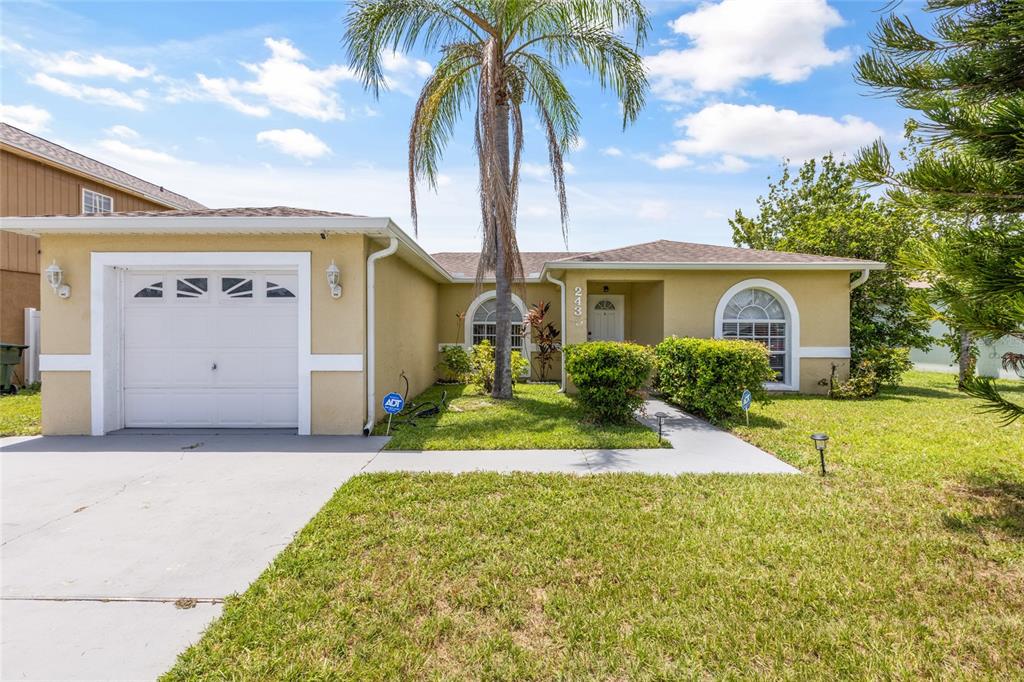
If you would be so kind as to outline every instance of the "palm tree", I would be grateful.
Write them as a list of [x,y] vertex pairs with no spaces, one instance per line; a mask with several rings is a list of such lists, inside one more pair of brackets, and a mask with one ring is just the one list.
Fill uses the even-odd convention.
[[483,240],[477,276],[478,286],[487,271],[494,271],[496,286],[496,326],[494,398],[512,398],[510,365],[512,285],[524,279],[516,238],[516,220],[520,161],[524,141],[523,104],[533,108],[544,131],[560,211],[562,235],[567,245],[568,223],[563,154],[577,142],[580,114],[558,70],[574,64],[584,67],[604,88],[613,90],[623,106],[623,127],[636,120],[643,105],[648,82],[638,49],[643,45],[649,24],[645,8],[640,0],[356,0],[348,14],[345,41],[350,65],[376,97],[387,84],[380,59],[389,51],[410,51],[417,46],[440,53],[440,59],[417,100],[409,135],[409,179],[412,219],[418,236],[416,181],[423,178],[435,190],[440,159],[464,111],[474,105],[473,134],[478,157]]

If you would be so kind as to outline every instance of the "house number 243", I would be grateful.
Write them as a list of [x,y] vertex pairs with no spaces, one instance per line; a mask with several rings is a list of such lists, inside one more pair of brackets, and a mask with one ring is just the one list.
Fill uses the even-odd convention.
[[574,302],[573,300],[574,305],[573,312],[574,316],[578,317],[582,316],[582,298],[583,294],[582,287],[574,287]]

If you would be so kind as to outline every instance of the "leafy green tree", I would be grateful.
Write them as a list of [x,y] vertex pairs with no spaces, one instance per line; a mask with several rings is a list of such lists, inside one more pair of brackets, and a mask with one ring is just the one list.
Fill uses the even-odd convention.
[[768,194],[757,198],[758,214],[751,219],[738,209],[730,222],[734,243],[739,246],[873,260],[889,263],[889,269],[873,272],[867,282],[851,292],[851,341],[852,365],[856,367],[869,351],[878,348],[927,348],[930,343],[927,322],[914,314],[911,303],[914,293],[907,285],[905,273],[895,264],[905,243],[924,235],[928,226],[916,212],[899,208],[890,202],[873,200],[868,193],[858,188],[848,165],[829,154],[819,161],[809,159],[794,176],[788,164],[783,164],[780,180],[769,183]]
[[386,84],[381,57],[392,50],[410,51],[416,47],[439,51],[440,58],[417,101],[410,129],[408,161],[412,219],[417,226],[416,181],[423,178],[435,189],[441,156],[465,112],[473,109],[472,130],[478,158],[483,241],[477,281],[493,270],[496,281],[496,337],[493,397],[512,397],[511,346],[511,286],[524,278],[516,237],[516,219],[520,163],[525,133],[523,107],[530,107],[536,115],[546,139],[549,160],[561,213],[563,239],[568,227],[563,155],[578,139],[580,113],[559,71],[569,65],[580,65],[604,87],[613,90],[621,104],[624,126],[636,120],[643,106],[648,82],[639,52],[650,23],[642,0],[463,0],[356,0],[347,16],[345,39],[350,62],[366,87],[377,94]]
[[[1024,9],[1022,0],[925,0],[924,9],[935,17],[929,34],[918,30],[908,18],[893,14],[882,19],[872,37],[873,48],[857,61],[856,78],[880,94],[891,96],[917,116],[907,121],[907,136],[915,144],[904,168],[898,168],[881,140],[857,155],[856,173],[867,182],[887,186],[890,196],[901,204],[948,214],[970,226],[948,238],[927,244],[920,263],[931,276],[935,292],[932,302],[954,311],[961,330],[974,337],[1018,336],[1024,329],[1024,278],[1020,269],[1024,258],[1016,218],[1024,213]],[[965,382],[965,391],[982,398],[1009,422],[1024,415],[1024,407],[1003,399],[990,379],[972,378]],[[1002,313],[993,317],[994,304]]]

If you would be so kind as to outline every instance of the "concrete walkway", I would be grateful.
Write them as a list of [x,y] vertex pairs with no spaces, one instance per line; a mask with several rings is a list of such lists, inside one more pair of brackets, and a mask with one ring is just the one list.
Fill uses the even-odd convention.
[[796,474],[799,470],[760,449],[725,431],[659,400],[651,399],[646,402],[647,417],[641,421],[657,431],[657,413],[665,414],[662,424],[663,437],[672,445],[671,449],[572,450],[517,450],[417,451],[380,451],[362,470],[368,472],[400,471],[461,473],[473,471],[522,472],[557,472],[581,474],[626,472],[669,475],[723,473],[740,474],[763,473]]
[[[471,471],[596,473],[637,472],[660,474],[705,473],[798,473],[793,467],[721,430],[653,400],[647,406],[651,425],[657,412],[669,413],[663,427],[672,449],[631,450],[465,451],[416,452],[380,451],[387,439],[354,437],[301,437],[285,432],[123,432],[103,437],[41,437],[0,439],[0,503],[2,507],[0,667],[1,679],[152,679],[164,672],[221,612],[220,601],[228,594],[243,591],[345,481],[362,472],[398,471],[465,472]],[[200,598],[194,609],[177,609],[173,602],[180,598]]]

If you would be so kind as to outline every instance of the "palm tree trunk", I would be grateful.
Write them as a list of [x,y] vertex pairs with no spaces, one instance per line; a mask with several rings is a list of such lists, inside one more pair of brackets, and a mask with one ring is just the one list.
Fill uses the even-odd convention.
[[[511,342],[511,283],[507,274],[507,257],[504,236],[512,229],[512,225],[500,224],[506,220],[500,210],[495,218],[498,222],[494,231],[495,242],[496,318],[495,371],[492,397],[498,399],[512,399],[512,382],[510,362]],[[495,131],[496,136],[495,147],[498,153],[506,187],[510,184],[509,170],[510,164],[509,131],[509,107],[507,103],[499,103],[497,107],[498,113],[498,124]]]
[[960,331],[960,347],[958,359],[958,389],[963,390],[967,382],[974,376],[975,368],[975,360],[972,355],[973,337],[969,332]]

